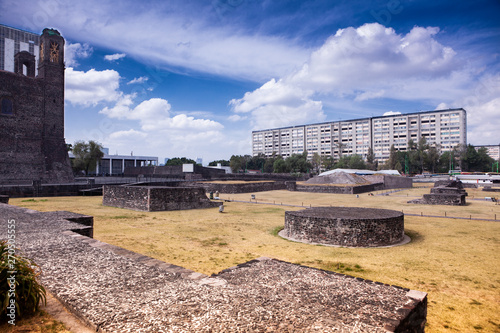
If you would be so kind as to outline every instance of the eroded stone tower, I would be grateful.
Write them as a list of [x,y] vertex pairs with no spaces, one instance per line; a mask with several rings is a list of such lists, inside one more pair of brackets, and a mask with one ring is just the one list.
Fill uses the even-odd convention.
[[38,76],[35,77],[36,58],[28,52],[22,51],[15,55],[14,64],[14,73],[0,70],[0,183],[11,183],[41,180],[46,183],[60,183],[72,181],[73,177],[64,137],[64,39],[56,29],[44,29],[40,39],[40,58],[38,62]]

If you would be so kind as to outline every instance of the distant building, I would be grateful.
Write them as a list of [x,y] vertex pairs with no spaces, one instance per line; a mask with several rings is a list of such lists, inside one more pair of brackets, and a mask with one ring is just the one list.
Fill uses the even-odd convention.
[[486,148],[487,150],[488,155],[494,159],[496,161],[500,161],[500,144],[496,145],[477,145],[473,147],[477,150],[478,150],[481,148]]
[[[19,181],[33,180],[56,183],[73,181],[73,175],[68,156],[64,135],[64,39],[57,30],[44,29],[42,35],[37,38],[32,34],[0,25],[1,38],[0,43],[1,68],[8,69],[0,71],[0,181],[12,183]],[[37,68],[37,54],[39,56]]]
[[343,155],[359,154],[366,159],[369,148],[373,149],[376,160],[383,162],[388,159],[391,145],[400,151],[408,150],[408,140],[418,142],[423,136],[431,144],[439,146],[441,151],[449,151],[459,144],[466,145],[466,111],[460,108],[403,114],[393,114],[376,117],[287,127],[254,131],[252,133],[252,150],[253,156],[260,154],[270,156],[274,153],[286,157],[295,154],[299,154],[306,150],[310,159],[314,153],[324,156],[332,156],[336,159]]
[[[109,151],[108,147],[103,149],[104,154],[102,158],[97,165],[95,171],[96,175],[108,176],[113,175],[122,175],[125,169],[125,168],[132,167],[158,166],[158,157],[148,156],[120,155],[109,155]],[[74,154],[70,152],[69,155],[70,159],[74,159]]]
[[[33,33],[10,27],[0,24],[0,70],[6,70],[4,71],[14,72],[14,56],[21,51],[26,51],[32,55],[33,55],[37,61],[39,57],[40,41],[40,35]],[[38,69],[35,65],[35,75],[38,75]]]

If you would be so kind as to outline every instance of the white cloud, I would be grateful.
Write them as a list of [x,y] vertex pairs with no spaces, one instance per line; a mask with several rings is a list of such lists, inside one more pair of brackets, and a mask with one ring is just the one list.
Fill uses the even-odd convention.
[[[406,35],[397,34],[392,28],[387,28],[377,23],[370,23],[357,28],[350,27],[339,31],[328,39],[320,48],[312,53],[310,59],[300,71],[290,76],[288,80],[299,86],[322,93],[334,94],[338,96],[353,96],[360,101],[372,98],[386,97],[395,98],[401,98],[401,92],[409,83],[412,88],[423,86],[431,81],[449,78],[453,71],[462,69],[462,63],[455,58],[455,51],[448,47],[442,45],[433,38],[439,32],[439,28],[427,28],[415,27]],[[414,89],[410,98],[416,99],[425,95]]]
[[312,91],[306,91],[296,86],[286,83],[282,80],[277,81],[272,79],[255,91],[246,93],[242,99],[233,99],[230,103],[235,113],[250,113],[252,117],[251,121],[254,129],[259,129],[277,127],[308,122],[321,121],[325,119],[325,115],[322,109],[322,102],[310,99]]
[[106,55],[105,54],[104,59],[108,61],[115,61],[123,58],[127,56],[126,55],[125,53],[116,53],[118,54]]
[[[57,13],[57,28],[67,37],[73,40],[84,41],[98,47],[116,50],[116,54],[106,56],[106,59],[112,61],[125,54],[129,57],[149,61],[162,68],[181,68],[234,78],[261,82],[276,76],[283,76],[306,61],[309,53],[308,49],[298,45],[298,41],[284,37],[268,36],[229,25],[220,24],[214,21],[214,5],[209,1],[193,4],[184,1],[168,1],[137,7],[136,2],[122,1],[111,4],[104,1],[90,0],[85,2],[57,0],[50,2],[51,12]],[[45,2],[17,5],[13,2],[6,7],[14,17],[31,18],[45,14]],[[35,31],[44,28],[43,22],[38,26],[28,28]]]
[[93,52],[93,48],[89,44],[85,43],[84,44],[78,43],[69,43],[65,45],[65,50],[64,54],[65,60],[65,65],[69,67],[76,67],[79,65],[77,61],[78,58],[85,59],[91,56]]
[[385,116],[390,116],[397,115],[401,114],[401,112],[389,111],[387,112],[386,112],[382,115]]
[[120,77],[118,72],[111,70],[98,71],[94,69],[87,71],[77,71],[70,67],[65,70],[65,99],[75,105],[78,104],[86,106],[95,105],[101,102],[108,102],[117,101],[120,97],[121,94],[118,90]]
[[242,121],[247,119],[249,118],[245,116],[235,115],[237,114],[233,115],[232,115],[228,117],[228,120],[233,122]]
[[[488,135],[491,139],[495,133],[490,124],[499,125],[500,121],[496,98],[500,93],[495,87],[500,87],[498,76],[481,78],[482,69],[474,68],[468,63],[462,60],[453,49],[438,42],[435,37],[439,32],[439,28],[429,27],[415,27],[406,34],[398,34],[391,28],[387,28],[375,22],[356,28],[351,27],[339,30],[326,40],[324,44],[312,53],[309,60],[298,70],[277,80],[270,80],[254,91],[248,92],[240,99],[234,99],[230,102],[234,115],[249,114],[254,129],[261,129],[316,122],[326,119],[323,100],[328,102],[329,107],[335,109],[342,105],[350,104],[350,108],[359,110],[363,107],[357,104],[380,98],[391,99],[398,101],[420,101],[424,103],[434,103],[442,107],[462,107],[468,110],[469,128],[472,132],[470,139],[474,139],[480,135]],[[369,115],[371,110],[366,110],[364,115]],[[486,114],[488,121],[484,121]]]
[[127,83],[128,85],[133,84],[141,84],[147,82],[149,78],[145,76],[141,76],[143,77],[135,78]]
[[114,132],[109,135],[109,139],[113,140],[114,141],[123,141],[127,142],[134,141],[140,139],[144,139],[147,137],[147,133],[146,133],[132,129],[128,130],[126,130]]

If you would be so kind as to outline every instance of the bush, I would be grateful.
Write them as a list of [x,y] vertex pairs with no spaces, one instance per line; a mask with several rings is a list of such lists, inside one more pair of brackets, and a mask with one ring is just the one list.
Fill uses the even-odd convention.
[[[3,320],[5,318],[17,319],[26,314],[33,314],[38,308],[40,301],[46,304],[46,292],[43,286],[39,283],[37,279],[41,272],[39,267],[30,259],[14,253],[15,249],[6,241],[0,239],[0,312]],[[15,299],[15,315],[11,315],[13,312],[11,299]],[[11,288],[15,285],[15,289]]]

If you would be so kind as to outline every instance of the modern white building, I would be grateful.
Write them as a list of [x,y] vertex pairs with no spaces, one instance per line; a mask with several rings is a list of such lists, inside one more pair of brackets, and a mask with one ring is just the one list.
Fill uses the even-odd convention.
[[[108,149],[104,147],[104,154],[101,160],[97,163],[96,172],[97,175],[109,176],[110,175],[121,175],[127,167],[147,166],[151,165],[154,166],[158,166],[158,157],[148,156],[121,155],[108,155]],[[70,159],[74,159],[74,156],[72,152],[69,152]]]
[[40,34],[37,34],[6,26],[0,24],[0,70],[14,72],[14,55],[21,51],[27,51],[35,56],[36,65],[35,67],[36,75],[38,70],[37,65],[39,57]]
[[343,155],[359,154],[365,159],[371,147],[379,163],[388,159],[391,145],[394,145],[397,150],[407,150],[409,140],[417,142],[424,136],[429,144],[438,146],[442,152],[451,150],[459,144],[465,145],[467,141],[466,111],[460,108],[401,114],[393,114],[376,117],[287,127],[254,131],[252,133],[252,152],[254,156],[261,153],[269,157],[274,153],[286,157],[295,154],[299,154],[306,150],[310,159],[315,152],[321,155],[332,156],[336,159]]

